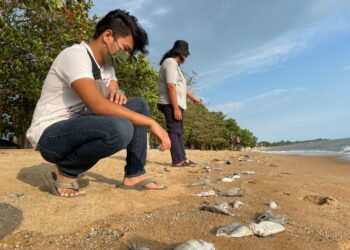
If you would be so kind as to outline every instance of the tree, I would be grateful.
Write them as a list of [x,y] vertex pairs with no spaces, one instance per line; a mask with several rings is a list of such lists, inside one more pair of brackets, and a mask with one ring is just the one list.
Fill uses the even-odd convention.
[[30,124],[35,106],[40,94],[42,84],[51,65],[54,59],[62,49],[82,40],[88,40],[94,29],[96,17],[89,19],[88,12],[92,5],[92,1],[66,0],[68,1],[53,0],[49,1],[41,0],[36,1],[14,0],[5,0],[0,2],[0,44],[1,48],[0,53],[0,115],[0,133],[7,129],[16,134],[22,147],[25,146],[25,133]]

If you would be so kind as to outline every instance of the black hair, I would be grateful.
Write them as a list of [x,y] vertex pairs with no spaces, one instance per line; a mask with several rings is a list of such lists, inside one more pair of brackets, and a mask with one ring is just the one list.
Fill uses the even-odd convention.
[[180,56],[180,54],[172,51],[170,50],[166,52],[163,56],[160,62],[160,65],[162,65],[163,61],[167,59],[168,58],[172,58],[170,57],[174,58],[178,56]]
[[131,34],[133,38],[134,42],[134,47],[132,53],[133,54],[139,51],[143,53],[148,53],[148,51],[145,47],[149,44],[147,32],[139,25],[137,18],[131,15],[126,11],[117,9],[112,11],[111,11],[97,23],[95,31],[93,38],[96,39],[107,29],[111,29],[116,37],[123,37],[127,36]]

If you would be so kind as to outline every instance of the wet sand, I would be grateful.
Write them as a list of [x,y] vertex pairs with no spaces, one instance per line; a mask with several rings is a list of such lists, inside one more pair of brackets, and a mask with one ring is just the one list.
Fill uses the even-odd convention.
[[[86,196],[67,199],[50,195],[43,181],[43,173],[53,166],[44,161],[38,152],[31,150],[0,150],[0,249],[127,249],[131,245],[145,246],[151,249],[171,249],[179,243],[191,239],[201,239],[214,243],[217,249],[350,249],[350,163],[329,157],[278,155],[255,153],[223,151],[187,151],[189,158],[197,162],[198,166],[194,168],[174,168],[169,165],[171,155],[155,150],[148,151],[147,175],[170,187],[163,191],[133,191],[122,190],[115,187],[122,180],[125,155],[124,151],[102,160],[79,180],[80,184],[86,191]],[[263,238],[255,236],[240,238],[225,238],[215,236],[215,231],[218,227],[231,223],[251,223],[257,212],[263,212],[269,209],[265,203],[272,200],[278,204],[278,208],[272,213],[287,216],[286,231],[270,237]],[[232,202],[238,199],[245,204],[238,209],[230,209],[236,216],[228,216],[198,210],[199,205],[212,204],[221,201]],[[194,193],[213,189],[222,191],[233,187],[239,187],[243,192],[243,197],[195,197]],[[256,175],[242,175],[240,179],[230,183],[219,182],[219,177],[248,170],[256,172]],[[211,181],[210,186],[188,186],[204,177],[209,177]],[[237,159],[246,153],[254,161],[242,162]],[[211,172],[204,170],[209,165]]]

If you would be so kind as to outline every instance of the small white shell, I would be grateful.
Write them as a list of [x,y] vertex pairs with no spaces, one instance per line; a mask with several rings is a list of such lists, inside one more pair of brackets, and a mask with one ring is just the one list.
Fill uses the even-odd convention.
[[285,228],[280,224],[274,222],[268,221],[263,221],[257,224],[256,223],[252,223],[248,225],[254,234],[264,237],[272,235],[285,231]]
[[175,247],[174,250],[215,250],[215,248],[214,244],[206,242],[202,240],[189,240],[187,241],[182,243]]
[[221,180],[223,182],[233,182],[233,179],[229,177],[222,177]]
[[235,201],[233,205],[234,208],[237,209],[241,206],[245,204],[243,203],[242,202],[238,200],[239,201]]
[[272,209],[277,209],[278,207],[278,206],[274,201],[270,201],[268,204],[268,206]]

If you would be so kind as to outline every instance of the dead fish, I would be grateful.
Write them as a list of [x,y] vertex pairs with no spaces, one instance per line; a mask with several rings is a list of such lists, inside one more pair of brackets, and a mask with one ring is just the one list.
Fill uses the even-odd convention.
[[230,233],[242,225],[243,224],[237,223],[232,223],[227,225],[226,225],[217,229],[216,234],[216,236],[221,236],[228,237]]
[[215,194],[216,194],[214,190],[208,190],[210,191],[202,192],[200,192],[193,195],[201,197],[215,196]]
[[211,182],[210,179],[204,179],[204,180],[197,182],[193,183],[187,186],[192,187],[199,186],[211,184],[209,183]]
[[280,224],[275,222],[267,221],[263,221],[257,224],[255,223],[252,223],[248,225],[254,234],[259,236],[264,237],[272,235],[285,231],[285,228]]
[[240,178],[241,177],[240,174],[236,174],[235,172],[235,174],[227,176],[222,177],[221,180],[223,182],[233,182],[235,180]]
[[229,203],[228,203],[224,201],[221,201],[217,203],[217,207],[218,206],[225,209],[229,209],[230,207]]
[[273,213],[269,210],[267,211],[262,213],[258,213],[255,217],[255,221],[258,223],[262,221],[269,221],[277,223],[283,225],[286,223],[287,219],[285,216],[279,215],[273,215]]
[[128,248],[130,250],[150,250],[150,248],[144,247],[139,247],[135,244],[131,244]]
[[215,250],[215,248],[214,244],[206,242],[207,241],[201,240],[189,240],[187,241],[182,243],[175,247],[174,250]]
[[235,187],[233,188],[232,188],[226,191],[218,193],[222,196],[228,196],[232,197],[236,196],[239,197],[243,196],[243,194],[241,190],[239,188]]
[[233,214],[232,214],[228,211],[227,210],[227,209],[220,207],[217,205],[203,205],[198,209],[205,211],[209,211],[215,213],[223,214],[225,215],[229,215],[233,216]]
[[236,238],[241,237],[254,235],[251,229],[246,225],[243,225],[239,223],[232,223],[219,228],[218,228],[216,232],[216,236],[223,236],[229,238],[233,237]]
[[254,171],[244,171],[242,172],[241,173],[241,174],[252,175],[256,174],[255,173]]

